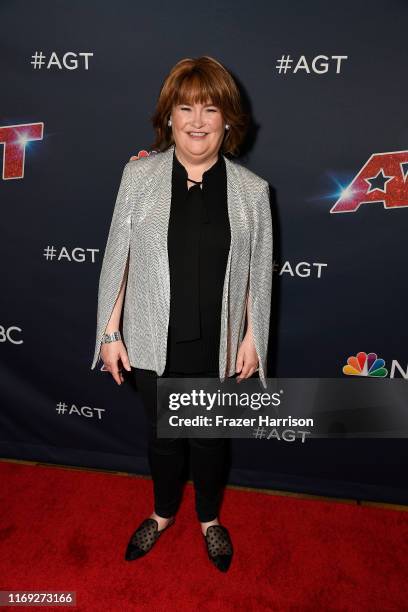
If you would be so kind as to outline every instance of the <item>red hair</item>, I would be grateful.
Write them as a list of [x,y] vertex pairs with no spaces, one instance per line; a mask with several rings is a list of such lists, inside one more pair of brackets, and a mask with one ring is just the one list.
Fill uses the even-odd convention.
[[224,121],[230,125],[229,130],[225,130],[225,134],[221,147],[222,152],[238,156],[240,147],[245,137],[249,123],[249,117],[243,110],[241,96],[237,86],[231,74],[221,63],[209,56],[203,56],[195,59],[186,58],[179,61],[171,70],[163,82],[154,113],[151,120],[157,137],[151,147],[156,150],[163,151],[170,147],[174,142],[171,128],[167,124],[173,105],[201,103],[211,103],[219,108],[223,116]]

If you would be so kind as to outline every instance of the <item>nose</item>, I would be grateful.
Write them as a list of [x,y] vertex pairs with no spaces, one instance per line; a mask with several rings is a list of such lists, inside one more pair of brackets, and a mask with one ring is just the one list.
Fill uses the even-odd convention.
[[194,128],[201,128],[204,124],[205,122],[203,117],[203,113],[202,109],[197,108],[193,110],[192,124]]

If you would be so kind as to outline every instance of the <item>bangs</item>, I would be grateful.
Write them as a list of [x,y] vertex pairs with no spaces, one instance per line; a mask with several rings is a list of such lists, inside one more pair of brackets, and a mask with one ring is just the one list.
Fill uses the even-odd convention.
[[220,107],[221,105],[221,98],[214,82],[210,82],[206,75],[200,72],[194,71],[186,74],[176,90],[174,104],[181,104],[192,105],[196,103],[209,104],[213,104]]

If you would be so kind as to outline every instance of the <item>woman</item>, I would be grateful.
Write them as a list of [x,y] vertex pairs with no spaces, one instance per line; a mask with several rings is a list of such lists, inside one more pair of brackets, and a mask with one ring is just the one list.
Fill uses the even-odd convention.
[[[156,386],[158,376],[215,377],[236,376],[239,383],[259,370],[260,381],[266,387],[266,357],[268,340],[272,276],[272,227],[268,183],[256,174],[227,158],[224,154],[236,155],[247,130],[247,116],[243,113],[239,91],[230,73],[215,59],[205,56],[197,59],[183,59],[175,65],[163,83],[152,122],[156,132],[155,154],[129,161],[125,166],[112,218],[99,281],[96,343],[92,369],[100,358],[119,386],[124,380],[121,365],[134,376],[149,420],[148,456],[154,488],[154,511],[139,526],[130,539],[125,556],[129,560],[144,556],[153,546],[165,529],[173,524],[181,493],[181,476],[185,454],[185,439],[157,438],[156,417]],[[189,439],[197,514],[210,559],[220,571],[226,571],[231,563],[233,548],[228,529],[219,523],[218,516],[225,475],[227,439]],[[119,329],[123,305],[123,340]]]

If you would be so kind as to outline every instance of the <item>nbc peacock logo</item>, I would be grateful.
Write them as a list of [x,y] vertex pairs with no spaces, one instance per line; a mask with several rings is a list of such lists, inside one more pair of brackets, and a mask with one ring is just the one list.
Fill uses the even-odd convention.
[[385,362],[382,358],[378,358],[377,353],[370,353],[360,352],[355,356],[350,356],[347,360],[347,365],[343,366],[342,370],[344,374],[354,376],[383,377],[387,377],[388,371],[384,366]]

